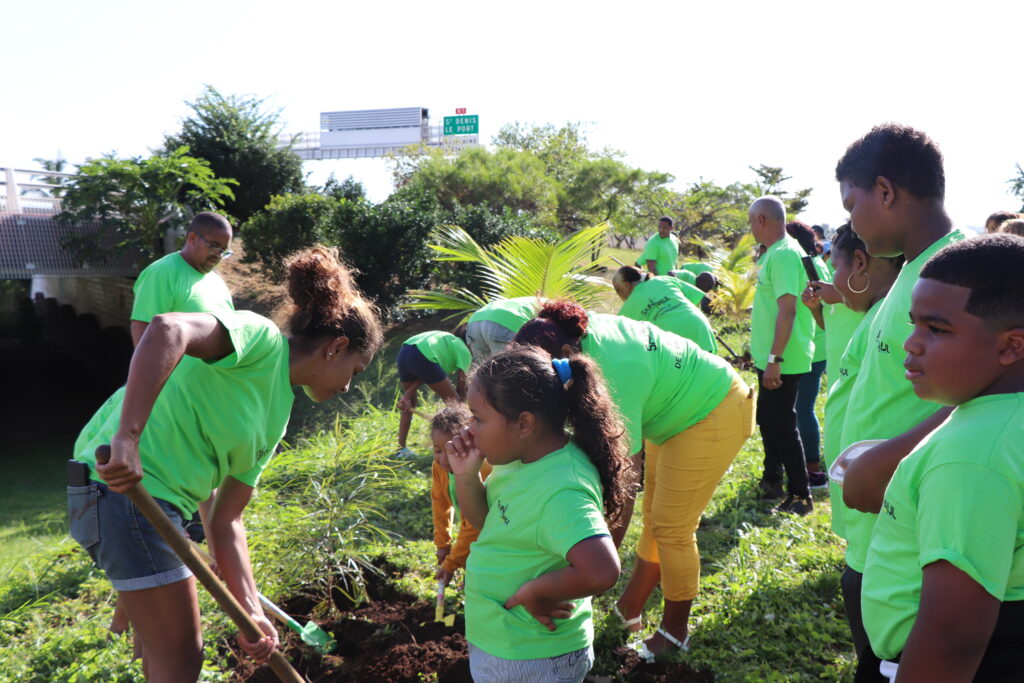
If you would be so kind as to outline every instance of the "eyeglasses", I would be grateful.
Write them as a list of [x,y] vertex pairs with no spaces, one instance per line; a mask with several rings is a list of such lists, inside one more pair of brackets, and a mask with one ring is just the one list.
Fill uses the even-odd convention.
[[233,255],[233,251],[221,246],[213,244],[201,234],[197,232],[194,232],[207,246],[214,255],[218,255],[222,258],[227,258]]

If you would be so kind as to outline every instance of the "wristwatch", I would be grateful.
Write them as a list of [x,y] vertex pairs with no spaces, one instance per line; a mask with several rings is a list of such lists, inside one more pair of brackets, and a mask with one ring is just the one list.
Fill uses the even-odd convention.
[[767,364],[776,363],[782,363],[784,360],[784,358],[780,356],[776,356],[772,354],[768,354],[767,359]]

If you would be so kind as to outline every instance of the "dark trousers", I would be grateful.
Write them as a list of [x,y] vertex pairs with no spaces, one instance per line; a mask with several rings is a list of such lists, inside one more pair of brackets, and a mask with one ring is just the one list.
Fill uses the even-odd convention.
[[764,452],[764,479],[770,483],[781,483],[784,470],[787,478],[787,493],[802,497],[810,497],[804,450],[797,427],[796,400],[799,382],[803,374],[781,374],[782,387],[770,390],[763,387],[763,371],[757,370],[759,388],[757,402],[756,418],[762,437]]
[[869,642],[863,623],[861,607],[861,590],[863,574],[854,570],[850,566],[845,566],[841,578],[841,588],[844,601],[844,607],[855,650],[859,657],[868,648]]
[[[1024,601],[1014,601],[1001,604],[995,628],[973,679],[974,683],[1020,683],[1024,678],[1024,649],[1020,646],[1024,641]],[[870,647],[866,647],[859,657],[854,683],[887,683],[885,678],[879,674],[880,660]],[[897,656],[890,661],[899,661],[901,657]]]

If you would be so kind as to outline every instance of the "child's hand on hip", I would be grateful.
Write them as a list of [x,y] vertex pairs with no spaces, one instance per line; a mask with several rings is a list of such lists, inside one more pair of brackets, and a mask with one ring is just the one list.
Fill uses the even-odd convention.
[[540,623],[550,631],[554,631],[556,627],[553,619],[566,619],[570,618],[575,607],[571,601],[554,599],[537,595],[534,589],[534,581],[529,581],[521,586],[504,604],[505,609],[510,609],[517,605],[521,605]]
[[477,448],[472,433],[465,427],[464,429],[447,442],[445,447],[452,473],[457,477],[478,475],[484,459],[482,452]]

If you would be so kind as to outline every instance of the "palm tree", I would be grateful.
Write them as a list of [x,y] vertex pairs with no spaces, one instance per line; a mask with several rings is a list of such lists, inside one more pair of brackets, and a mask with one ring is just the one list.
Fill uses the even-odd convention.
[[[53,189],[49,190],[49,194],[55,197],[60,197],[64,190],[64,186],[68,183],[69,179],[62,176],[56,176],[41,174],[31,175],[31,180],[53,186]],[[34,158],[33,161],[39,164],[43,170],[60,173],[64,172],[64,170],[68,163],[62,156],[59,150],[56,159]],[[41,189],[41,193],[46,194]]]
[[757,281],[757,272],[753,259],[754,237],[750,234],[744,234],[731,249],[714,242],[695,237],[690,240],[707,254],[706,262],[714,268],[720,285],[709,293],[712,309],[717,314],[734,321],[747,321],[752,304]]
[[505,239],[490,249],[483,248],[461,227],[450,225],[441,226],[435,231],[430,248],[439,253],[436,261],[474,263],[480,276],[482,296],[462,288],[445,291],[409,290],[413,300],[401,307],[410,309],[454,311],[446,319],[460,317],[462,323],[476,310],[491,301],[516,297],[535,296],[553,299],[571,299],[586,307],[594,306],[611,285],[596,274],[603,266],[592,258],[606,242],[609,225],[603,223],[576,232],[554,244],[541,239],[516,236]]

